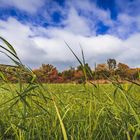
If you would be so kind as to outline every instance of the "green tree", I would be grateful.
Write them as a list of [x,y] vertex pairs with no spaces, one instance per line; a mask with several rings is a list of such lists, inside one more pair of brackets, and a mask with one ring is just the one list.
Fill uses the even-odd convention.
[[109,71],[110,70],[114,70],[116,68],[116,64],[117,64],[115,59],[108,59],[107,62]]

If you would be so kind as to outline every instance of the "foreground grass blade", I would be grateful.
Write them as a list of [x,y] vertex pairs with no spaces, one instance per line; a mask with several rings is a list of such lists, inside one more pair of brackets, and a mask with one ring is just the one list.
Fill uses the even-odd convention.
[[12,52],[10,51],[6,48],[0,45],[0,49],[1,48],[9,53],[17,59],[20,60],[17,55],[16,55]]
[[17,54],[13,46],[7,41],[2,37],[0,35],[0,38],[7,46],[16,56]]
[[74,52],[69,45],[65,42],[65,43],[70,50],[78,61],[83,68],[83,65],[81,61]]
[[59,110],[57,106],[53,96],[51,92],[49,92],[52,98],[55,109],[59,120],[62,131],[64,140],[68,140],[66,130],[64,126],[63,121],[59,112]]
[[57,115],[59,119],[62,131],[64,140],[68,140],[66,131],[61,117],[57,106],[56,105],[55,101],[53,101],[56,111]]
[[87,81],[87,76],[85,68],[85,61],[84,54],[82,48],[81,49],[82,53],[83,63],[82,62],[71,48],[66,42],[65,43],[75,57],[81,66],[82,68],[83,73],[85,77],[86,83]]

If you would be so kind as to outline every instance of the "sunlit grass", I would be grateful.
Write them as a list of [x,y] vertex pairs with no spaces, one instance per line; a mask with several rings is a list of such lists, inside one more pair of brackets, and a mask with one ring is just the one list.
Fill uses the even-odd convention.
[[[130,107],[120,91],[117,91],[115,98],[113,92],[115,91],[115,87],[112,85],[100,85],[99,89],[94,88],[90,85],[87,85],[87,90],[81,85],[64,84],[62,85],[47,85],[43,85],[47,87],[49,91],[52,91],[52,95],[54,99],[64,124],[68,139],[127,139],[127,137],[133,137],[138,134],[139,125]],[[43,97],[39,98],[40,90],[38,89],[30,93],[37,95],[36,97],[31,97],[32,99],[28,100],[27,98],[28,103],[31,107],[26,109],[26,116],[23,116],[22,105],[19,101],[13,108],[11,105],[14,101],[8,103],[3,106],[1,106],[0,110],[2,114],[0,118],[1,130],[1,137],[7,139],[8,137],[12,139],[29,139],[63,139],[63,135],[61,129],[58,116],[56,114],[56,109],[53,104],[53,100],[51,100],[51,96],[47,91],[43,91],[46,98],[48,98],[46,103],[44,102]],[[140,93],[140,87],[134,86],[127,94],[127,98],[131,104],[137,115],[140,119],[140,95],[136,93]],[[8,93],[1,92],[0,100],[1,104],[17,95],[15,93],[17,85],[10,85],[13,86],[13,94]],[[6,88],[6,85],[2,86]]]

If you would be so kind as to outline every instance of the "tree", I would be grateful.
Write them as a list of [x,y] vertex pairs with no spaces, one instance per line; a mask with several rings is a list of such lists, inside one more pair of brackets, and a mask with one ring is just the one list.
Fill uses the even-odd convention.
[[107,65],[105,64],[98,64],[96,68],[96,71],[102,71],[107,70]]
[[65,82],[74,81],[74,75],[75,69],[71,67],[70,69],[66,70],[65,69],[62,73],[62,77],[64,81]]
[[84,76],[84,72],[85,72],[86,75],[85,76],[87,76],[87,80],[91,80],[93,76],[93,73],[89,65],[88,64],[87,62],[83,67],[82,67],[80,64],[77,68],[78,71],[82,71]]
[[118,64],[118,69],[122,71],[125,71],[129,69],[129,66],[125,64],[121,63]]
[[107,62],[109,70],[114,70],[116,67],[116,60],[114,59],[108,59]]
[[127,73],[127,78],[130,80],[138,80],[139,78],[139,70],[135,68],[132,68],[128,69],[126,73]]
[[82,70],[76,70],[74,73],[74,79],[76,83],[84,83],[85,81],[85,77]]
[[110,71],[108,69],[106,64],[98,64],[95,70],[95,75],[96,79],[108,79],[106,78],[110,76]]
[[58,72],[56,68],[52,65],[48,64],[42,64],[42,66],[38,69],[34,70],[34,72],[37,76],[39,81],[45,83],[49,82],[50,83],[57,82],[57,80],[59,76],[58,77]]
[[129,77],[128,70],[129,72],[129,66],[125,64],[121,63],[120,62],[117,66],[116,72],[115,72],[117,76],[118,74],[121,79],[125,79]]
[[20,67],[18,66],[16,66],[12,65],[14,66],[10,65],[2,65],[1,63],[0,68],[0,72],[2,72],[5,76],[8,82],[16,83],[17,82],[20,80],[22,82],[26,83],[30,82],[31,78],[32,78],[31,74],[27,71],[26,71]]

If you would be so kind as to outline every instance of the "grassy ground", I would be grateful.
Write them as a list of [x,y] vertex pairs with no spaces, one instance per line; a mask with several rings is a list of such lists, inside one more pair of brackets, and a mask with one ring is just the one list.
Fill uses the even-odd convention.
[[[42,85],[38,83],[36,77],[30,68],[23,65],[16,52],[12,45],[3,38],[1,36],[0,39],[7,47],[0,46],[2,50],[0,53],[4,54],[17,66],[23,71],[29,73],[30,77],[28,81],[29,84],[22,84],[22,75],[20,71],[16,73],[18,80],[18,84],[13,85],[9,83],[5,75],[0,71],[0,81],[1,79],[0,88],[0,139],[7,140],[69,140],[126,140],[139,140],[140,138],[140,85],[134,82],[131,84],[126,84],[122,85],[112,77],[110,80],[112,84],[102,85],[78,85],[66,84],[56,85],[58,84],[50,85]],[[94,78],[92,74],[86,66],[83,49],[81,48],[82,57],[82,61],[80,60],[67,43],[65,43],[75,57],[81,66],[86,81],[88,80],[87,75],[89,73],[93,80]]]
[[113,86],[112,84],[102,85],[97,85],[97,88],[91,85],[82,86],[84,85],[63,84],[43,85],[43,87],[39,86],[38,87],[34,86],[28,87],[28,85],[24,85],[21,89],[18,85],[14,85],[1,85],[0,96],[0,110],[1,114],[0,119],[0,138],[6,140],[16,139],[19,140],[47,140],[45,139],[53,140],[57,139],[59,140],[63,139],[78,140],[110,140],[117,139],[115,140],[135,139],[139,139],[140,137],[140,87],[134,85],[126,84],[121,87]]

